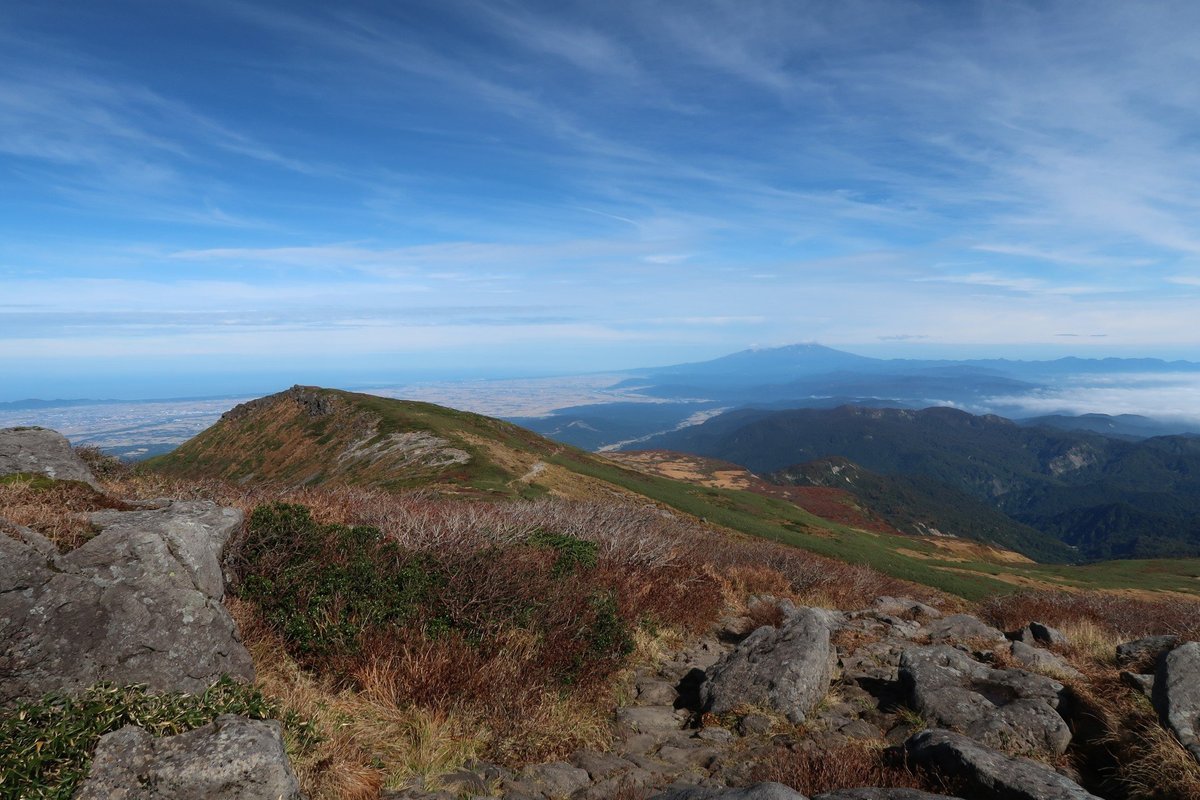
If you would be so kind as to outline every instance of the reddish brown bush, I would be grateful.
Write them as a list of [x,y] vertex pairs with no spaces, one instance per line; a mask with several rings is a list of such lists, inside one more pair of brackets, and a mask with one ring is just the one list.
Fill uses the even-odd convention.
[[1039,621],[1052,626],[1062,626],[1083,622],[1091,623],[1110,632],[1116,637],[1129,639],[1157,634],[1175,634],[1187,639],[1200,638],[1200,601],[1176,596],[1165,596],[1160,599],[1150,599],[1104,592],[1033,591],[991,598],[979,606],[981,617],[1003,630],[1014,630],[1032,621]]
[[835,749],[793,749],[781,747],[754,769],[753,776],[754,781],[772,781],[784,784],[810,797],[839,789],[865,787],[896,788],[911,788],[932,792],[954,794],[944,781],[907,765],[901,756],[885,748],[882,742],[854,741]]
[[766,626],[779,627],[785,619],[784,611],[778,603],[758,601],[750,605],[746,614],[754,623],[756,627]]

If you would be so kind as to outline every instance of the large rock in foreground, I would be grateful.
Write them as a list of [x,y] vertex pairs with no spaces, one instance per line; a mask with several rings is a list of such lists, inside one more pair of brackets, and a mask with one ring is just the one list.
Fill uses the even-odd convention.
[[901,657],[899,674],[911,707],[937,726],[958,730],[986,745],[1013,751],[1041,751],[1057,754],[1066,751],[1072,733],[1057,710],[1065,686],[1047,677],[1015,669],[995,669],[976,661],[961,651],[946,645],[907,649]]
[[38,427],[0,428],[0,476],[17,473],[44,475],[53,479],[80,481],[98,488],[95,477],[81,459],[76,455],[67,439],[55,431]]
[[971,790],[966,795],[975,800],[1100,800],[1077,784],[1045,765],[1031,759],[1010,757],[985,747],[965,736],[945,730],[930,730],[916,734],[905,743],[905,748],[913,763],[933,768],[940,774],[965,781]]
[[88,776],[75,796],[75,800],[237,800],[299,800],[303,796],[286,755],[278,722],[256,721],[233,715],[223,715],[207,726],[171,737],[155,738],[139,727],[128,726],[101,738]]
[[705,710],[722,715],[744,706],[757,706],[771,708],[783,714],[794,724],[800,724],[829,690],[836,655],[830,641],[831,617],[828,611],[803,607],[787,618],[779,628],[767,626],[759,628],[708,670],[700,693]]
[[48,540],[31,530],[18,529],[18,538],[0,534],[0,643],[0,707],[53,692],[70,692],[104,681],[120,684],[146,684],[153,691],[200,692],[224,674],[249,682],[254,676],[251,660],[222,601],[224,590],[219,558],[227,539],[241,525],[242,513],[207,502],[176,502],[162,509],[130,512],[102,512],[91,517],[102,533],[70,553],[60,554]]
[[1152,692],[1153,702],[1163,722],[1198,762],[1200,762],[1200,642],[1188,642],[1168,652],[1160,659]]

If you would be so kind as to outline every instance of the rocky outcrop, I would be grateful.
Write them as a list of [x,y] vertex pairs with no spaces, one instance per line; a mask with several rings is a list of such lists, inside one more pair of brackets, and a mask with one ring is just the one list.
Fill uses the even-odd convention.
[[906,618],[916,618],[936,619],[942,616],[939,610],[927,604],[907,598],[888,596],[880,596],[873,602],[873,609],[880,612]]
[[719,715],[747,706],[760,706],[776,710],[794,723],[801,723],[829,690],[836,655],[830,641],[832,618],[829,613],[819,609],[801,608],[789,617],[777,628],[766,626],[759,628],[708,670],[700,692],[703,709]]
[[56,431],[38,427],[0,428],[0,476],[18,473],[43,475],[56,480],[85,482],[94,488],[99,487],[91,471],[75,453],[67,439]]
[[1037,621],[1031,622],[1011,637],[1015,640],[1029,645],[1052,646],[1064,646],[1068,644],[1066,636],[1056,629]]
[[1160,656],[1174,648],[1180,643],[1180,637],[1173,635],[1159,635],[1142,638],[1121,644],[1115,649],[1118,663],[1124,665],[1139,665],[1149,667],[1151,671]]
[[650,800],[808,800],[804,796],[781,784],[775,783],[762,783],[744,788],[721,788],[687,787],[669,790],[655,796]]
[[127,726],[101,738],[87,777],[75,796],[75,800],[159,800],[300,800],[303,796],[286,755],[279,723],[253,720],[233,715],[222,715],[209,725],[176,736],[156,738],[137,726]]
[[1063,658],[1055,653],[1040,647],[1032,646],[1020,640],[1014,640],[1010,645],[1010,655],[1016,663],[1027,669],[1059,678],[1081,679],[1083,676]]
[[973,640],[980,640],[994,642],[1000,642],[1007,641],[1004,633],[997,629],[984,623],[976,617],[965,614],[956,614],[929,622],[924,628],[931,641],[937,643],[952,640],[962,642]]
[[51,692],[71,692],[104,680],[119,684],[145,684],[153,691],[200,692],[224,674],[243,680],[253,680],[252,662],[224,605],[220,556],[227,539],[241,525],[241,513],[209,502],[176,502],[157,510],[97,513],[91,519],[102,531],[78,549],[61,555],[47,539],[24,528],[15,537],[0,535],[0,665],[6,679],[0,682],[0,707]]
[[906,742],[905,748],[913,763],[935,769],[941,774],[964,781],[971,790],[966,796],[980,800],[1099,800],[1076,783],[1045,765],[1031,759],[1011,757],[990,749],[963,735],[944,730],[929,730],[915,735]]
[[844,789],[818,795],[813,800],[960,800],[948,796],[934,794],[914,789],[904,788],[863,788]]
[[1070,729],[1057,711],[1065,686],[1049,678],[1021,670],[995,669],[973,659],[958,649],[944,645],[906,649],[901,658],[899,675],[910,706],[935,725],[960,731],[986,745],[1012,751],[1040,751],[1057,754],[1065,751],[1071,739]]
[[1188,642],[1167,653],[1160,659],[1152,690],[1153,703],[1163,722],[1196,760],[1200,763],[1200,642]]

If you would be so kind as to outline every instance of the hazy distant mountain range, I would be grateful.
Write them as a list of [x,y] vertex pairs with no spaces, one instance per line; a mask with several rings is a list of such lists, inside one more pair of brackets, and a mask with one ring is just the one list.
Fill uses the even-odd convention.
[[[950,406],[977,413],[994,413],[1033,424],[1137,438],[1200,431],[1200,363],[1151,359],[1097,359],[1063,358],[1046,362],[993,359],[957,361],[868,358],[815,344],[800,344],[785,347],[748,350],[705,362],[634,370],[616,386],[661,403],[651,412],[641,403],[598,404],[560,409],[548,417],[509,418],[550,437],[585,448],[638,446],[641,439],[685,423],[696,415],[732,408],[833,408],[844,405],[903,408]],[[1164,408],[1162,415],[1071,413],[1075,400],[1100,390],[1129,387],[1139,390],[1141,406],[1154,406],[1155,387],[1195,381],[1195,394],[1190,416],[1187,408]]]

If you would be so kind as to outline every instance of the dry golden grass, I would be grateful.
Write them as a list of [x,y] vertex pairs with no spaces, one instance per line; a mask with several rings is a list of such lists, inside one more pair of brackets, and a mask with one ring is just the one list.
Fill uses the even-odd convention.
[[483,753],[487,745],[486,730],[480,719],[399,701],[390,694],[391,685],[381,678],[385,670],[369,671],[360,690],[340,688],[299,667],[288,654],[282,641],[266,627],[250,604],[232,597],[228,602],[257,668],[257,686],[287,709],[314,721],[323,740],[308,752],[292,758],[304,790],[316,800],[326,798],[375,798],[382,788],[397,786],[414,777],[429,777],[444,773]]
[[112,509],[124,509],[129,507],[126,503],[96,491],[85,484],[76,482],[47,482],[43,479],[33,478],[28,480],[8,479],[0,485],[0,517],[11,523],[30,528],[44,535],[62,551],[67,552],[80,546],[96,533],[87,518],[90,512]]
[[[1039,621],[1058,628],[1091,625],[1122,641],[1155,634],[1175,634],[1187,639],[1200,638],[1200,600],[1171,595],[1153,599],[1096,591],[1087,592],[1033,591],[991,598],[980,605],[980,615],[1003,630],[1017,629],[1031,621]],[[1084,635],[1095,639],[1099,635],[1085,627],[1080,629]]]
[[1194,800],[1200,797],[1200,766],[1170,733],[1149,716],[1141,718],[1127,731],[1125,757],[1121,762],[1118,777],[1130,800]]

